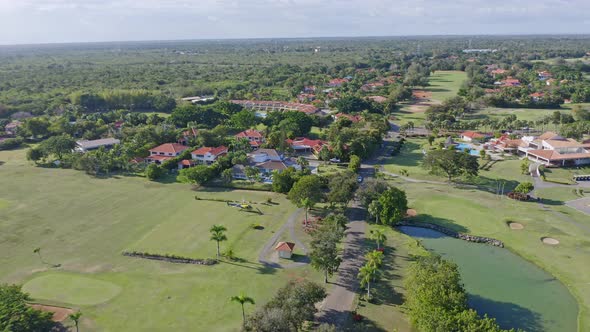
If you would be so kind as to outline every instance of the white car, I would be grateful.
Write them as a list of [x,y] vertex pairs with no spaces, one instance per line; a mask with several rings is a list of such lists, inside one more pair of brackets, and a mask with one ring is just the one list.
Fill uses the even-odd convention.
[[333,158],[328,161],[335,163],[340,163],[341,161],[341,160],[337,158]]

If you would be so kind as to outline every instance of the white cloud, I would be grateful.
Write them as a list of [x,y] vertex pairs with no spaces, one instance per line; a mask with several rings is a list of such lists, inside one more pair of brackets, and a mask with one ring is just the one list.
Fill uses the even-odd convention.
[[275,37],[348,35],[433,34],[449,33],[458,34],[503,33],[590,33],[587,16],[590,11],[590,1],[586,0],[457,0],[235,0],[0,0],[0,43],[72,41],[197,38],[244,37]]

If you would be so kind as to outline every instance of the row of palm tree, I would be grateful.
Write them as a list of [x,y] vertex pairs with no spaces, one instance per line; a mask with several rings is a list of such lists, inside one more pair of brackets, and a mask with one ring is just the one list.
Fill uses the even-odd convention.
[[383,252],[376,250],[368,253],[365,257],[367,260],[366,264],[360,268],[359,272],[358,277],[360,281],[361,287],[366,287],[367,291],[367,300],[371,299],[371,283],[375,281],[376,277],[379,275],[380,271],[383,261]]

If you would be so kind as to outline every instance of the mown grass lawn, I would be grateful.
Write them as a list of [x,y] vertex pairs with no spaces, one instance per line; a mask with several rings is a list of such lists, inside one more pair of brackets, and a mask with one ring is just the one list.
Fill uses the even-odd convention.
[[448,99],[456,96],[462,84],[467,78],[467,74],[462,71],[437,71],[430,76],[429,83],[430,84],[425,90],[432,92],[432,99],[442,102]]
[[[539,204],[532,202],[520,202],[500,197],[487,191],[475,189],[463,189],[446,185],[420,184],[394,180],[392,183],[406,190],[410,207],[418,211],[418,220],[437,223],[456,230],[482,236],[497,238],[503,241],[508,249],[543,268],[563,282],[577,299],[580,305],[579,320],[579,331],[587,331],[590,327],[590,267],[587,263],[590,259],[590,220],[587,215],[563,206],[563,202],[558,201],[548,207],[552,210],[543,210]],[[547,236],[559,239],[560,245],[553,247],[542,244],[540,239]],[[517,221],[525,226],[524,230],[514,231],[507,227],[506,221]]]
[[[32,296],[45,302],[80,308],[84,312],[82,327],[85,331],[191,330],[205,328],[209,331],[238,331],[241,323],[241,308],[229,302],[229,297],[244,292],[263,305],[288,279],[308,278],[319,281],[319,275],[308,267],[288,270],[268,269],[257,262],[257,256],[265,243],[296,209],[284,196],[262,192],[219,190],[195,191],[188,185],[155,183],[139,177],[94,178],[77,171],[34,167],[24,160],[24,150],[0,152],[0,189],[0,282],[23,283]],[[121,256],[122,250],[146,250],[151,252],[180,254],[200,258],[215,257],[215,243],[209,240],[209,226],[223,223],[228,229],[228,241],[222,244],[223,250],[231,246],[241,261],[222,263],[211,267],[166,263]],[[194,199],[195,194],[200,197],[251,201],[264,215],[242,212],[221,202]],[[32,250],[40,246],[44,264]],[[264,226],[264,230],[254,230],[250,226],[254,222]],[[274,204],[263,205],[270,196]],[[100,292],[110,296],[97,297]]]

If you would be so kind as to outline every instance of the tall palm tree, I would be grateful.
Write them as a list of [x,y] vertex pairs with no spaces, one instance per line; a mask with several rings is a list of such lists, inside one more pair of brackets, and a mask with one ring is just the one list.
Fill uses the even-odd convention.
[[241,304],[243,319],[243,325],[245,325],[245,314],[244,305],[245,303],[249,303],[253,305],[255,304],[255,302],[253,298],[247,296],[242,293],[238,296],[232,296],[230,299],[230,301],[239,303]]
[[76,328],[76,332],[79,332],[79,320],[82,315],[83,314],[79,311],[76,312],[69,315],[69,319],[71,319],[74,323]]
[[227,236],[223,233],[228,230],[222,225],[214,225],[210,228],[211,238],[209,238],[213,241],[216,241],[217,245],[217,259],[221,258],[220,257],[220,242],[225,241],[227,240]]
[[308,212],[315,204],[315,202],[309,198],[308,197],[301,199],[301,204],[305,209],[305,221],[307,225],[308,219]]
[[377,268],[374,266],[367,264],[360,268],[359,272],[358,277],[360,280],[361,287],[365,287],[366,285],[367,291],[367,298],[370,298],[370,284],[377,272]]
[[367,259],[367,263],[365,264],[373,266],[376,268],[380,268],[383,262],[383,256],[384,256],[382,252],[375,250],[366,254],[365,258]]
[[377,245],[377,249],[381,249],[381,243],[384,243],[387,239],[387,238],[382,229],[378,229],[374,230],[371,230],[370,233],[370,238],[371,240],[375,240]]

